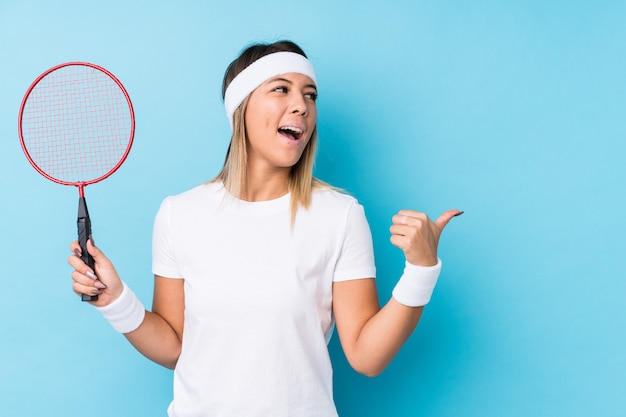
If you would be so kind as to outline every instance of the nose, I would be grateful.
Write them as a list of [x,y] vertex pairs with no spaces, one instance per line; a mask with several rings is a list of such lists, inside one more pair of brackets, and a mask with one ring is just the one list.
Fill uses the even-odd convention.
[[300,94],[293,94],[292,99],[290,104],[291,108],[291,114],[299,114],[305,117],[308,113],[308,109],[306,101],[304,97]]

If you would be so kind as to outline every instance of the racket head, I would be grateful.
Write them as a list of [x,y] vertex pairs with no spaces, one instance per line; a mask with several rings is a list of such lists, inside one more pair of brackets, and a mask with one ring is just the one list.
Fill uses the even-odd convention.
[[55,183],[78,186],[81,191],[84,186],[98,182],[108,177],[122,165],[129,153],[134,139],[135,121],[133,106],[129,96],[123,85],[112,73],[100,66],[85,62],[68,62],[51,68],[40,75],[29,87],[22,101],[19,112],[18,129],[21,146],[30,164],[42,175]]

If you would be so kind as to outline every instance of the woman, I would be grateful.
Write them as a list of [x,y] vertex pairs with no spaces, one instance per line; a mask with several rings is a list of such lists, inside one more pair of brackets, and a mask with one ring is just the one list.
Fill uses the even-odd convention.
[[[388,303],[381,310],[377,296],[371,235],[362,207],[355,200],[311,176],[316,148],[317,88],[314,70],[303,51],[290,41],[250,46],[227,68],[223,84],[223,98],[233,134],[222,172],[212,181],[164,201],[155,219],[153,243],[154,300],[149,312],[120,279],[111,262],[89,241],[87,247],[96,264],[93,272],[76,256],[69,256],[76,294],[99,294],[99,299],[92,303],[145,357],[174,370],[174,399],[168,410],[169,416],[337,416],[332,395],[332,373],[327,344],[335,324],[346,357],[356,371],[373,377],[385,368],[417,325],[424,305],[428,302],[441,268],[436,249],[442,229],[459,210],[449,210],[433,223],[420,212],[402,210],[392,218],[391,242],[405,252],[406,267]],[[77,256],[81,252],[76,241],[70,246]]]

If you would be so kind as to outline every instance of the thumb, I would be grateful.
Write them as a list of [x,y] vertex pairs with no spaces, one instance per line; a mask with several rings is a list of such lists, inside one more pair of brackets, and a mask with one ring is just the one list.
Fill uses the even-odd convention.
[[448,210],[443,213],[434,223],[440,230],[443,230],[444,228],[449,222],[453,217],[459,216],[465,212],[455,209],[451,209],[453,210]]
[[90,237],[87,242],[87,249],[89,253],[93,258],[95,266],[95,271],[94,271],[99,279],[108,286],[113,283],[115,277],[119,278],[113,264],[105,255],[101,250],[94,245],[92,240]]
[[107,258],[101,250],[94,245],[92,238],[87,239],[87,250],[89,254],[93,257],[94,261],[101,264],[105,262],[109,262],[108,258]]

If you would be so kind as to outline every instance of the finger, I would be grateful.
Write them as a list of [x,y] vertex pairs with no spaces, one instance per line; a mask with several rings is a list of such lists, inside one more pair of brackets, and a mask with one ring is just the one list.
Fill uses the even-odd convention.
[[426,220],[429,218],[428,217],[425,213],[417,211],[411,210],[400,210],[396,215],[399,219],[403,218],[407,220],[412,219],[417,219]]
[[434,223],[439,229],[443,230],[444,228],[449,222],[452,218],[460,215],[464,213],[465,212],[455,209],[451,209],[453,210],[448,210],[443,213]]
[[86,286],[93,287],[94,285],[95,280],[88,275],[78,270],[74,270],[71,275],[72,280],[76,283]]
[[92,237],[87,240],[87,245],[86,245],[88,253],[93,257],[95,262],[98,263],[103,263],[105,262],[110,263],[110,262],[103,252],[94,245]]
[[394,224],[388,229],[392,235],[402,236],[406,237],[410,239],[419,233],[419,229],[415,227],[410,225],[400,224]]
[[70,245],[70,249],[74,249],[74,255],[68,256],[68,263],[75,269],[75,273],[88,278],[88,280],[84,282],[87,285],[93,285],[99,289],[106,288],[106,285],[99,281],[94,271],[89,267],[86,264],[81,257],[80,248],[76,242]]
[[68,264],[77,271],[87,276],[94,281],[98,279],[93,270],[85,263],[81,257],[80,253],[76,252],[68,257]]
[[409,239],[402,235],[400,235],[395,234],[390,237],[390,242],[395,246],[400,249],[404,250],[408,248],[410,244]]
[[78,241],[76,240],[70,244],[70,251],[74,253],[79,257],[82,252],[82,251]]
[[69,265],[76,270],[83,271],[83,272],[90,268],[87,266],[80,256],[80,254],[75,252],[74,254],[69,256],[67,260]]
[[75,270],[72,272],[71,277],[74,282],[82,286],[90,288],[90,290],[83,293],[86,294],[90,294],[92,290],[91,289],[94,287],[99,290],[105,289],[106,285],[99,281],[95,274],[90,270],[87,267],[85,271]]
[[72,286],[72,289],[76,294],[81,295],[83,294],[88,295],[98,295],[102,294],[102,290],[99,289],[93,286],[85,285],[81,283],[75,281]]
[[392,225],[402,225],[419,228],[424,226],[426,224],[430,223],[430,219],[423,213],[419,213],[418,215],[413,215],[409,216],[401,214],[398,214],[392,217]]
[[88,252],[94,260],[95,271],[99,278],[101,273],[105,270],[110,270],[114,269],[112,264],[108,258],[104,254],[101,250],[94,245],[92,237],[87,240],[86,247]]
[[74,254],[68,257],[68,263],[75,269],[83,272],[90,271],[90,278],[92,275],[95,277],[92,270],[86,265],[82,258],[82,250],[78,242],[79,241],[75,241],[70,245],[70,249]]

